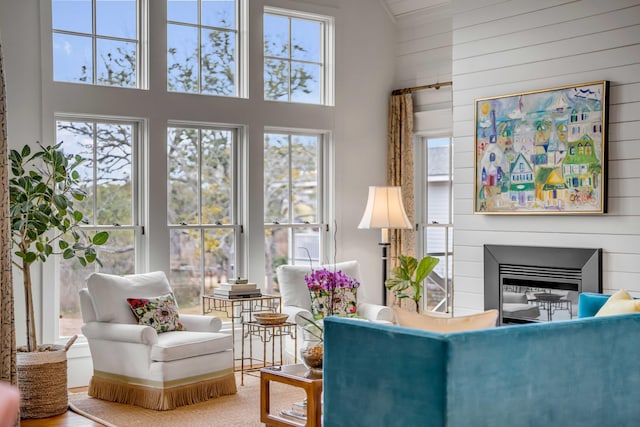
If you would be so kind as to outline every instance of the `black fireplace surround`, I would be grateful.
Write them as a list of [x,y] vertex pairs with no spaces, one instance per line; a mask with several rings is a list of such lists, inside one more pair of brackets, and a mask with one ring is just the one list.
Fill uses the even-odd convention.
[[602,249],[496,245],[484,245],[484,309],[499,309],[499,324],[551,321],[561,318],[574,318],[577,312],[577,297],[580,292],[602,293]]

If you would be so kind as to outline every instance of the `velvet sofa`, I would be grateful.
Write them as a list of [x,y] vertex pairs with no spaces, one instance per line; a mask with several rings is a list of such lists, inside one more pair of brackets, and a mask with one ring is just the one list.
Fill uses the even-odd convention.
[[[627,314],[608,317],[587,317],[574,320],[501,327],[476,331],[441,334],[395,326],[332,317],[325,319],[324,388],[324,420],[327,427],[350,426],[431,426],[435,427],[528,426],[640,426],[640,314]],[[591,305],[582,315],[593,314],[603,301]]]

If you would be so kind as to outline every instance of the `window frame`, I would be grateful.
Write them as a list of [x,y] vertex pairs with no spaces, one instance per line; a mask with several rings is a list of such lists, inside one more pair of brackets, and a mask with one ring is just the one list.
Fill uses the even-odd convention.
[[[264,93],[264,83],[263,86],[263,100],[266,102],[278,102],[282,103],[314,105],[331,106],[335,106],[335,17],[317,14],[269,6],[264,6],[262,21],[264,26],[264,15],[272,15],[287,18],[288,22],[289,41],[291,41],[291,20],[295,19],[319,22],[321,24],[320,51],[321,59],[319,63],[311,61],[291,60],[291,51],[288,58],[271,56],[267,56],[264,50],[264,29],[262,36],[263,43],[262,50],[263,55],[262,74],[264,77],[264,69],[266,60],[272,59],[277,60],[286,61],[290,64],[294,62],[320,65],[321,69],[320,78],[320,103],[312,103],[291,101],[291,88],[289,84],[288,100],[283,100],[267,99]],[[289,81],[291,76],[289,73]]]
[[[168,216],[169,201],[167,196],[167,214],[164,219],[170,235],[172,230],[200,230],[200,240],[203,241],[206,230],[233,230],[235,242],[235,249],[234,272],[240,276],[246,275],[246,235],[245,231],[247,194],[246,185],[246,138],[247,130],[245,126],[216,123],[207,123],[172,120],[167,122],[166,129],[166,139],[168,144],[169,128],[188,128],[197,130],[199,135],[198,196],[198,214],[199,224],[175,224],[169,223]],[[201,181],[202,177],[201,132],[206,129],[211,130],[231,131],[233,135],[232,151],[231,158],[233,171],[232,180],[232,203],[231,210],[233,214],[229,224],[215,224],[203,223],[201,215],[202,203]],[[204,295],[205,285],[204,281],[205,275],[205,264],[201,258],[199,273],[201,278],[200,283],[200,296]],[[167,166],[166,180],[168,189],[169,175]],[[170,160],[167,156],[167,165]]]
[[[130,89],[148,89],[148,35],[148,26],[146,18],[148,15],[148,0],[136,0],[136,39],[130,39],[122,37],[99,35],[96,33],[97,11],[96,5],[98,0],[90,0],[92,7],[92,33],[87,33],[55,29],[53,26],[53,6],[51,3],[50,23],[49,27],[52,41],[55,34],[64,34],[74,36],[81,36],[91,38],[92,51],[92,67],[91,82],[83,82],[60,80],[55,80],[54,75],[56,67],[52,66],[52,79],[54,83],[67,83],[103,87]],[[114,41],[135,42],[136,46],[136,87],[131,87],[116,86],[105,84],[101,84],[97,82],[97,39]],[[55,56],[53,51],[51,51],[52,59],[52,65],[55,61]]]
[[[248,46],[248,0],[233,0],[235,4],[235,29],[211,26],[202,24],[202,0],[197,0],[198,20],[196,24],[170,20],[166,14],[165,19],[165,32],[166,36],[165,53],[165,65],[166,91],[170,93],[189,95],[216,96],[232,98],[249,98],[248,75],[248,65],[249,61]],[[227,95],[222,94],[202,93],[202,57],[201,53],[202,39],[202,29],[235,33],[236,41],[234,53],[235,73],[235,93]],[[197,51],[198,57],[198,92],[184,92],[169,89],[168,60],[169,32],[169,25],[178,25],[186,27],[196,28],[198,31],[197,41],[198,41]],[[169,0],[164,0],[166,10]]]
[[[416,250],[419,256],[440,256],[428,251],[426,236],[429,229],[444,229],[444,242],[445,248],[454,247],[449,235],[450,231],[453,239],[454,201],[453,197],[454,181],[453,172],[454,140],[452,132],[441,131],[439,132],[421,132],[414,136],[414,151],[416,159],[414,169],[414,187],[416,230]],[[428,215],[428,182],[429,178],[428,171],[429,160],[428,149],[428,140],[444,138],[449,139],[448,150],[448,173],[446,181],[448,185],[447,193],[448,201],[448,223],[442,223],[430,222]],[[425,298],[422,299],[422,311],[443,311],[438,309],[441,305],[445,313],[451,313],[453,309],[453,289],[454,283],[453,248],[451,253],[445,250],[444,258],[446,274],[444,278],[447,283],[444,299],[432,310],[428,307],[428,297],[429,291],[425,288],[424,292]],[[450,277],[448,267],[449,259],[451,260],[451,266]]]
[[[55,113],[52,122],[53,128],[52,135],[57,135],[57,121],[76,121],[91,122],[95,124],[110,123],[125,123],[133,126],[132,140],[132,218],[133,224],[128,226],[104,225],[91,225],[81,226],[84,230],[93,231],[125,230],[129,229],[134,231],[135,258],[135,271],[146,271],[146,258],[145,219],[147,215],[147,210],[145,153],[146,141],[145,135],[147,124],[147,120],[141,118],[83,114]],[[43,286],[43,300],[56,302],[53,304],[43,304],[42,314],[44,319],[60,319],[60,285],[59,278],[60,260],[57,256],[44,263],[42,269],[44,277],[54,277],[54,286]],[[66,341],[69,337],[60,335],[59,321],[53,322],[43,322],[42,334],[46,341],[57,342]],[[86,338],[79,335],[79,342],[86,342]],[[93,137],[95,151],[95,133]]]
[[[333,207],[333,145],[331,132],[318,130],[282,128],[278,127],[264,127],[263,140],[268,134],[289,135],[289,154],[291,150],[291,138],[295,136],[313,136],[318,138],[318,146],[317,153],[318,157],[317,178],[318,185],[317,196],[317,221],[313,223],[294,222],[292,209],[288,209],[288,222],[266,222],[264,207],[265,201],[263,195],[262,208],[262,216],[264,224],[263,236],[267,228],[282,228],[288,230],[290,244],[288,250],[288,263],[295,265],[296,261],[295,250],[295,239],[291,232],[298,228],[306,228],[317,227],[319,238],[319,263],[326,263],[333,256],[335,249],[328,244],[330,236],[335,232],[335,224],[332,217]],[[293,201],[293,190],[291,168],[291,156],[289,156],[288,191],[289,204]],[[271,289],[271,283],[265,283],[265,289]],[[304,260],[304,265],[308,265],[308,261]],[[264,252],[266,258],[267,252],[265,247]],[[265,271],[265,277],[270,273]]]

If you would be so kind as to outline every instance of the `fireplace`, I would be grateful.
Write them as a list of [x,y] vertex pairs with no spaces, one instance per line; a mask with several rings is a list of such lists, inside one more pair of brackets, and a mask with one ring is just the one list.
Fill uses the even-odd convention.
[[602,293],[602,249],[493,245],[484,245],[484,309],[499,309],[499,324],[542,322],[571,319],[577,317],[578,294],[582,292]]

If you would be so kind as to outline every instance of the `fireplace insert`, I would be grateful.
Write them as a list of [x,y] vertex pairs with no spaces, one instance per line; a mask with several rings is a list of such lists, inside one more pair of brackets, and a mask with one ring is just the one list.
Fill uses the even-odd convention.
[[601,249],[587,248],[570,248],[494,245],[484,245],[484,268],[485,310],[494,308],[499,310],[499,324],[541,322],[570,319],[577,316],[578,296],[580,292],[602,292]]

